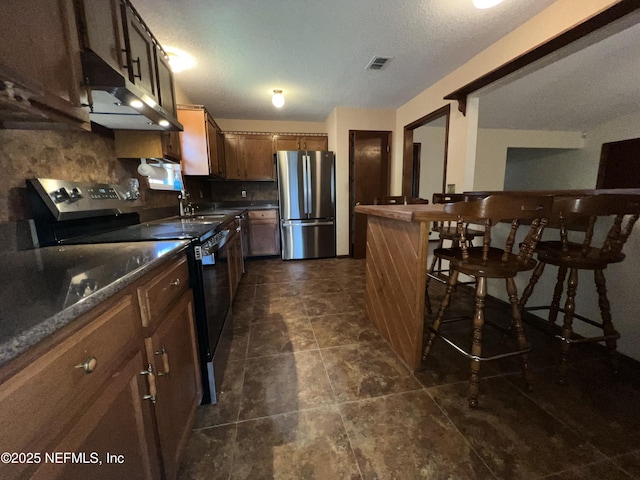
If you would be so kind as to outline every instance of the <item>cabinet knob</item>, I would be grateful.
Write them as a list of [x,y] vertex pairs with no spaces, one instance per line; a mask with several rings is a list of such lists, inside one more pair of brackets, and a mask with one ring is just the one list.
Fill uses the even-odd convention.
[[158,376],[168,376],[170,372],[169,360],[168,353],[164,345],[162,345],[160,349],[161,350],[155,351],[155,355],[160,355],[162,359],[164,371],[160,372],[157,373]]
[[97,365],[97,360],[95,357],[91,356],[82,363],[75,366],[74,368],[82,368],[87,374],[91,373],[96,369]]
[[149,363],[147,370],[140,371],[140,375],[146,375],[148,380],[149,394],[143,396],[143,399],[148,400],[155,404],[156,403],[157,389],[156,385],[155,376],[153,372],[153,366]]
[[170,282],[170,285],[175,286],[177,286],[176,287],[181,285],[181,281],[180,278],[176,278],[174,281]]

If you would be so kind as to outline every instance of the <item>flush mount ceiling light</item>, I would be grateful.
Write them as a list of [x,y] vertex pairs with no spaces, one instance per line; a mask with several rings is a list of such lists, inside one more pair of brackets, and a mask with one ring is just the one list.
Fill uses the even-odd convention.
[[485,9],[493,7],[501,3],[502,3],[503,0],[473,0],[473,3],[476,8],[481,9]]
[[273,90],[272,103],[276,108],[282,108],[285,102],[285,101],[282,90]]
[[194,67],[196,62],[194,58],[189,54],[175,47],[169,46],[163,48],[167,55],[172,72],[177,73]]

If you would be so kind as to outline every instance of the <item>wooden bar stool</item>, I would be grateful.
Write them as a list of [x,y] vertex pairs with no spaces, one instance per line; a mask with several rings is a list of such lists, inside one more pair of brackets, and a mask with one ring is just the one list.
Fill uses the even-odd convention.
[[[525,336],[518,303],[517,288],[514,279],[519,272],[533,269],[537,263],[532,256],[547,222],[546,218],[550,214],[553,198],[549,196],[523,195],[514,196],[503,194],[456,203],[445,204],[444,211],[458,216],[457,226],[460,237],[460,246],[451,248],[438,248],[434,253],[438,258],[449,260],[451,269],[446,290],[425,346],[423,359],[426,360],[435,337],[440,337],[448,344],[471,360],[471,369],[468,400],[471,407],[477,407],[479,383],[480,362],[517,355],[521,355],[523,372],[526,384],[530,384],[526,353],[531,350]],[[517,350],[490,357],[482,357],[483,326],[485,322],[484,307],[487,290],[487,282],[489,278],[505,278],[511,310],[512,323],[515,328],[518,346]],[[470,352],[439,332],[440,327],[454,291],[460,272],[476,279],[475,308],[473,319],[473,331]],[[481,221],[485,226],[482,246],[473,247],[469,245],[465,231],[466,220]],[[499,222],[506,220],[511,221],[511,226],[503,248],[491,247],[492,227]],[[513,248],[516,243],[516,234],[522,221],[529,223],[528,233],[519,245],[518,253],[513,253]]]
[[[432,231],[437,232],[439,236],[437,249],[442,248],[445,240],[451,242],[451,247],[459,247],[461,237],[458,231],[457,222],[445,221],[443,222],[433,222]],[[426,286],[426,308],[428,313],[432,315],[432,308],[428,293],[429,284],[432,279],[446,285],[449,269],[443,269],[442,264],[442,259],[434,255],[427,273]],[[436,204],[453,203],[467,200],[466,194],[453,194],[433,193],[432,203]],[[467,241],[472,245],[473,241],[476,236],[482,236],[484,231],[476,229],[470,228],[467,222],[464,227]],[[475,283],[473,282],[460,282],[463,283]]]
[[[640,214],[640,195],[614,194],[601,194],[588,196],[555,196],[551,220],[554,227],[559,228],[560,239],[555,241],[540,241],[536,250],[538,263],[527,286],[524,290],[520,304],[522,311],[549,310],[548,322],[555,328],[558,312],[564,313],[563,325],[556,336],[561,342],[558,384],[566,384],[569,351],[572,344],[594,342],[605,342],[612,366],[617,369],[616,348],[616,341],[620,336],[613,326],[609,301],[607,297],[604,271],[609,264],[622,262],[626,256],[621,252]],[[578,273],[581,269],[594,271],[595,286],[599,297],[601,321],[595,321],[575,313],[575,300],[578,284]],[[551,305],[525,307],[547,263],[559,268]],[[602,335],[587,338],[575,336],[572,327],[574,318],[602,329]],[[597,225],[604,223],[608,220],[611,224],[603,241],[596,246],[593,240]],[[570,241],[568,237],[571,232],[583,231],[582,242]],[[560,308],[560,302],[566,281],[567,288],[564,308]]]

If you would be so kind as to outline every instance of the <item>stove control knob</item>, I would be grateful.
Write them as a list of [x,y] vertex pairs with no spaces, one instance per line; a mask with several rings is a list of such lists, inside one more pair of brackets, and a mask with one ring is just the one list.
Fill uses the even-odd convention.
[[68,191],[63,187],[59,189],[50,193],[50,196],[55,203],[61,203],[61,202],[69,200],[70,197]]
[[75,187],[73,187],[69,195],[69,201],[72,202],[79,200],[81,197],[82,199],[82,194],[79,188]]

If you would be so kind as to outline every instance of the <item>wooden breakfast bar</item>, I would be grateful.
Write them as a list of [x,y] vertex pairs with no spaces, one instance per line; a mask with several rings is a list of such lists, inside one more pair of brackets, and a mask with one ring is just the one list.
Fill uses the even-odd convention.
[[360,205],[355,207],[355,213],[368,215],[366,265],[366,312],[371,321],[411,369],[417,370],[421,363],[424,324],[425,290],[430,222],[457,219],[454,215],[444,213],[442,204],[416,204],[412,205]]

